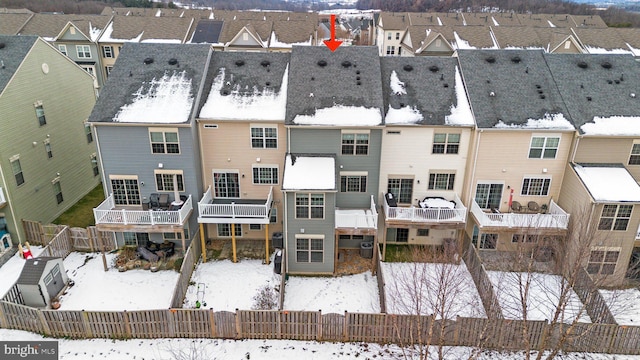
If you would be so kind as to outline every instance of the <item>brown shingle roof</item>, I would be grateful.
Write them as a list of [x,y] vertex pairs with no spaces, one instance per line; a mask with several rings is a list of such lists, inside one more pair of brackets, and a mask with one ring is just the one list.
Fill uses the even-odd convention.
[[123,16],[119,15],[113,17],[113,31],[111,34],[111,39],[116,39],[125,41],[133,39],[141,35],[140,41],[165,40],[174,40],[184,42],[192,31],[192,27],[196,24],[194,18],[172,17],[145,17]]
[[573,26],[581,27],[600,28],[607,28],[607,26],[600,16],[596,15],[568,15],[574,22]]
[[491,14],[492,20],[493,20],[498,23],[499,26],[521,26],[520,22],[518,18],[515,14],[510,12],[511,13],[497,13]]
[[0,34],[11,35],[17,34],[20,29],[25,25],[28,20],[34,14],[22,13],[0,13]]
[[271,33],[272,25],[272,21],[241,21],[225,21],[220,35],[219,42],[223,43],[227,43],[234,39],[245,26],[248,31],[262,41],[268,41]]
[[537,27],[568,27],[573,25],[568,19],[568,15],[564,14],[516,14],[520,23],[522,26]]
[[408,13],[382,12],[380,15],[380,20],[382,23],[382,28],[386,30],[405,30],[410,24]]
[[636,49],[640,49],[640,28],[616,28],[616,31],[622,39],[624,41],[632,47]]
[[575,28],[574,31],[581,43],[587,48],[597,48],[591,50],[587,49],[587,51],[592,52],[597,49],[612,50],[621,49],[629,51],[629,49],[625,42],[615,28]]
[[284,21],[274,21],[272,30],[275,34],[278,41],[291,44],[296,43],[308,42],[310,38],[315,38],[316,24],[311,21],[306,20],[296,21]]
[[546,48],[546,43],[540,39],[540,38],[533,28],[529,27],[515,27],[493,26],[492,30],[498,44],[502,49],[509,48],[519,48],[523,49],[532,48]]
[[100,15],[74,15],[52,14],[35,14],[20,31],[20,34],[35,35],[51,38],[58,36],[65,26],[70,22],[76,26],[83,34],[90,38],[92,29],[97,29],[101,30],[105,28],[109,22],[110,16]]
[[489,26],[494,25],[491,18],[492,14],[488,13],[463,13],[464,19],[467,26]]
[[[461,39],[468,42],[470,46],[480,49],[492,48],[496,45],[493,42],[490,32],[490,27],[472,26],[457,26],[453,27],[453,31],[455,31]],[[449,38],[446,39],[451,42]],[[458,45],[457,48],[461,48]]]

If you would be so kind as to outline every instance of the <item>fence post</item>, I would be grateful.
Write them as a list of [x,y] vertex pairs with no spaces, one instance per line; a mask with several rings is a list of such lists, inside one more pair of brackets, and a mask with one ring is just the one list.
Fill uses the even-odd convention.
[[318,322],[317,320],[318,325],[316,335],[316,341],[321,341],[323,336],[323,326],[322,311],[320,310],[318,310]]
[[212,308],[210,308],[208,312],[209,314],[209,318],[211,329],[211,338],[216,338],[216,333],[217,335],[216,329],[215,314]]
[[289,312],[285,311],[277,311],[277,320],[276,324],[277,328],[277,337],[278,339],[282,339],[282,317],[284,312],[285,315]]
[[345,309],[344,315],[343,326],[343,340],[344,342],[348,342],[348,313]]
[[243,339],[241,326],[240,320],[239,311],[236,307],[235,311],[235,315],[236,333],[236,338],[238,339]]
[[37,312],[37,313],[42,325],[43,335],[48,336],[52,333],[51,332],[47,322],[43,314],[42,310],[38,309]]
[[551,330],[550,327],[549,322],[545,321],[545,325],[541,337],[540,335],[539,343],[537,347],[537,350],[542,353],[545,349],[545,345],[548,337]]
[[86,338],[93,338],[93,336],[90,325],[88,317],[88,315],[83,309],[81,312],[82,321],[83,325],[85,328],[84,335],[85,333]]
[[167,309],[169,310],[165,310],[164,315],[166,317],[166,321],[169,332],[168,337],[172,338],[176,337],[175,323],[173,314],[177,311],[173,309]]
[[8,328],[8,321],[6,317],[6,310],[5,310],[3,305],[7,302],[4,301],[0,301],[0,327],[3,328]]
[[131,329],[129,316],[127,311],[125,309],[123,312],[123,319],[125,334],[127,338],[132,338],[132,333]]

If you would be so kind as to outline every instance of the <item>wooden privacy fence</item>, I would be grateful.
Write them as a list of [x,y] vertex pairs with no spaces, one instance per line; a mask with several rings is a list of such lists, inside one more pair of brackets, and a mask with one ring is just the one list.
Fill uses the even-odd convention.
[[478,291],[486,313],[489,318],[494,319],[501,319],[503,316],[499,303],[491,282],[476,249],[471,242],[465,243],[463,246],[464,248],[463,257],[468,270],[475,284]]
[[198,240],[200,235],[198,230],[195,235],[195,236],[187,250],[181,266],[179,277],[175,287],[171,302],[171,308],[182,308],[191,277],[195,268],[197,262],[200,257],[202,249],[201,242]]
[[[67,227],[69,233],[68,236],[72,249],[82,251],[111,251],[116,249],[116,244],[114,234],[110,232],[99,232],[95,226],[91,226],[85,229],[76,227],[68,229],[68,226],[51,224],[47,225],[43,225],[39,222],[26,220],[22,219],[22,223],[25,231],[26,240],[32,245],[38,245],[47,246]],[[57,246],[62,245],[58,242]]]
[[381,264],[382,257],[380,253],[380,246],[374,246],[375,250],[378,254],[377,259],[377,264],[376,277],[378,286],[379,294],[380,312],[385,313],[386,311],[386,302],[385,287],[384,276]]
[[42,310],[0,300],[0,327],[29,331],[55,337],[128,339],[133,338],[219,338],[242,339],[280,339],[355,342],[394,343],[403,346],[414,344],[423,345],[466,346],[498,350],[547,349],[558,344],[561,333],[568,331],[569,335],[562,345],[563,351],[588,352],[598,352],[640,355],[640,327],[621,326],[610,324],[581,323],[577,325],[549,324],[544,321],[530,321],[474,318],[436,319],[431,316],[349,313],[340,314],[305,311],[291,311],[263,310],[250,311],[238,310],[234,312],[199,309],[176,309],[125,311],[84,311]]
[[592,320],[594,322],[610,324],[617,324],[604,299],[598,290],[591,278],[583,267],[578,267],[578,271],[573,289],[583,303],[588,314]]

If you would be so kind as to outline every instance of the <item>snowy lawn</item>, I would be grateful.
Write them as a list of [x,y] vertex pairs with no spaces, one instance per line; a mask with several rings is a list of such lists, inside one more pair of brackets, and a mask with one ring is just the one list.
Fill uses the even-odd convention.
[[106,311],[156,309],[165,309],[170,307],[170,303],[179,274],[172,270],[159,271],[154,273],[147,270],[137,269],[120,272],[112,265],[117,254],[107,254],[108,272],[104,271],[102,255],[98,253],[86,253],[72,252],[64,261],[65,268],[70,279],[74,281],[75,285],[67,290],[66,294],[60,297],[61,309],[66,310]]
[[433,263],[381,263],[385,284],[386,312],[393,314],[411,314],[434,315],[438,318],[454,319],[458,316],[465,317],[486,317],[481,300],[471,276],[463,261],[460,265]]
[[[522,303],[520,295],[520,288],[525,289],[528,282],[529,294],[527,298],[527,320],[551,320],[558,305],[561,292],[562,276],[539,273],[527,273],[509,272],[487,271],[488,275],[496,293],[504,317],[508,319],[523,319]],[[573,289],[569,289],[568,299],[565,303],[562,322],[572,323],[579,314],[579,322],[591,322],[589,317],[580,300]]]
[[600,291],[616,321],[619,325],[640,326],[640,289],[627,289],[625,290],[614,290],[616,291],[600,290]]
[[366,313],[380,313],[379,295],[377,279],[368,272],[360,274],[336,277],[289,277],[286,284],[284,310],[300,310],[315,311],[320,310],[324,313],[343,313],[344,311]]
[[[199,299],[205,308],[211,308],[215,311],[251,310],[254,303],[254,298],[262,287],[269,286],[272,290],[279,286],[281,277],[273,272],[273,265],[264,265],[261,260],[242,259],[235,264],[229,260],[213,261],[198,264],[191,279],[192,285],[188,287],[184,304],[184,308],[194,308]],[[199,297],[198,286],[204,289],[204,295]]]
[[[19,252],[18,252],[3,265],[0,268],[0,298],[4,296],[13,286],[19,277],[23,267],[26,261],[20,257]],[[31,246],[31,251],[34,257],[36,257],[42,252],[43,248],[40,246]]]

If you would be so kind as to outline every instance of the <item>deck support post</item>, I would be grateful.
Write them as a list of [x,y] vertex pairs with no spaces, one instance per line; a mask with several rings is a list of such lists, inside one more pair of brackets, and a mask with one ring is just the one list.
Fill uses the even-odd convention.
[[270,261],[269,260],[269,234],[268,227],[269,229],[269,224],[265,224],[265,264],[269,265]]
[[235,264],[237,261],[236,243],[235,230],[235,224],[230,224],[231,229],[232,241],[233,263],[234,262]]
[[206,250],[204,234],[204,224],[200,222],[199,227],[200,239],[201,245],[201,249],[202,259],[203,263],[206,263],[207,259],[206,254]]

